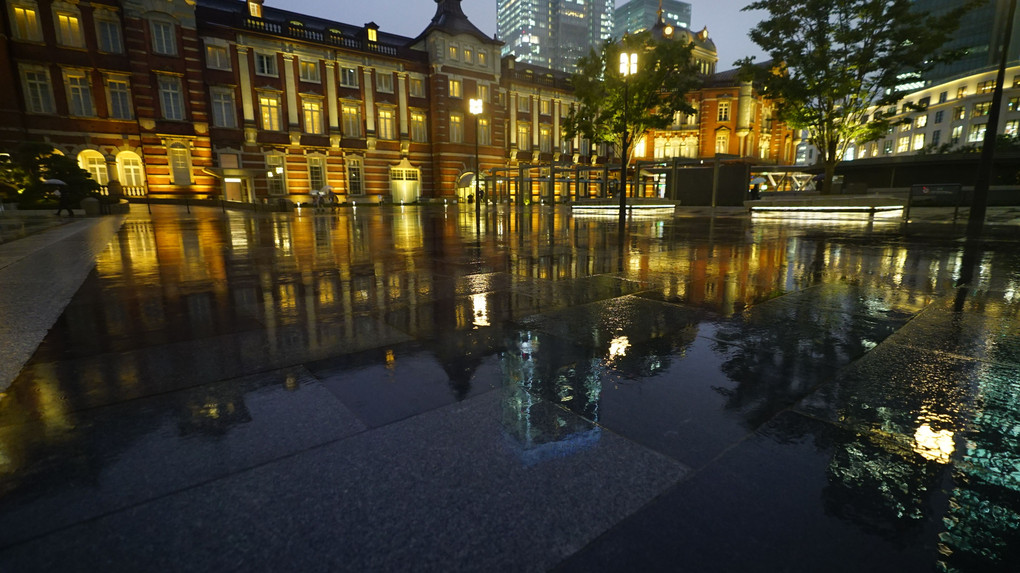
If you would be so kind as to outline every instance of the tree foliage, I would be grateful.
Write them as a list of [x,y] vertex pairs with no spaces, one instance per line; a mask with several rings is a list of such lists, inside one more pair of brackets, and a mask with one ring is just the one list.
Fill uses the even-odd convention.
[[16,195],[18,203],[26,206],[36,204],[45,200],[52,187],[42,184],[45,179],[58,179],[66,183],[62,191],[69,194],[73,205],[83,198],[99,191],[100,186],[91,176],[88,171],[81,169],[75,160],[56,152],[52,145],[40,142],[23,142],[0,163],[0,183],[5,189],[5,194]]
[[809,140],[818,150],[824,164],[826,178],[822,192],[829,192],[835,167],[851,144],[874,140],[884,135],[890,127],[890,117],[880,112],[869,117],[869,107],[896,104],[906,92],[901,88],[908,80],[957,55],[941,48],[956,29],[960,17],[976,3],[971,3],[940,15],[922,13],[912,8],[913,0],[757,0],[743,10],[766,10],[769,16],[750,31],[750,38],[768,54],[776,65],[766,67],[753,65],[752,58],[737,62],[760,82],[766,95],[775,99],[779,115],[793,127],[808,130]]
[[[623,144],[622,138],[625,126],[629,136],[626,144],[646,130],[670,126],[677,112],[693,113],[694,110],[687,100],[687,94],[699,85],[697,70],[691,55],[694,44],[668,40],[657,40],[648,32],[625,36],[621,42],[607,41],[600,51],[593,50],[577,62],[577,71],[570,80],[578,102],[564,119],[564,129],[568,137],[580,135],[596,143],[610,143]],[[638,72],[625,79],[619,69],[619,55],[624,51],[638,53]],[[625,92],[627,105],[626,124],[624,116]]]

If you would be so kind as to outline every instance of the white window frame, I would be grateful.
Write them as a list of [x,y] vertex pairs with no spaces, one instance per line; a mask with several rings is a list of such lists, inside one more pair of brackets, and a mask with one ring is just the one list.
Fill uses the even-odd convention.
[[232,70],[231,56],[229,47],[217,44],[206,44],[206,67],[210,69],[229,71]]
[[479,145],[491,145],[491,123],[489,117],[478,117],[478,132],[477,136]]
[[321,78],[320,65],[318,60],[313,60],[299,59],[298,68],[299,66],[299,79],[302,81],[312,83],[321,83]]
[[262,130],[267,131],[280,131],[283,129],[282,122],[282,98],[279,93],[263,92],[257,94],[259,102],[259,125]]
[[347,191],[347,195],[359,197],[365,195],[364,165],[362,157],[354,155],[350,155],[345,158],[345,175]]
[[124,45],[120,22],[116,17],[116,14],[108,10],[96,11],[94,18],[96,31],[97,48],[100,52],[120,54],[124,52]]
[[171,176],[173,185],[189,185],[193,183],[192,172],[191,157],[187,144],[178,141],[167,144],[168,163],[170,167]]
[[52,114],[56,113],[51,77],[48,69],[42,66],[22,65],[20,69],[27,110],[29,113],[42,114]]
[[449,84],[449,97],[454,98],[463,98],[463,85],[461,80],[457,79],[449,79],[448,86]]
[[424,143],[428,141],[428,134],[427,115],[425,111],[417,110],[410,110],[410,138],[412,142],[419,143]]
[[17,41],[42,42],[43,38],[40,19],[40,14],[38,6],[34,3],[24,2],[12,2],[9,6],[9,15],[11,23],[12,34]]
[[394,93],[393,78],[392,73],[387,71],[377,71],[375,76],[376,90],[380,93]]
[[363,129],[361,115],[361,107],[359,103],[355,102],[343,102],[341,106],[342,132],[344,137],[353,138],[359,138],[363,137]]
[[462,143],[464,140],[464,114],[459,112],[453,112],[450,114],[449,135],[449,141],[452,143]]
[[305,133],[316,135],[322,135],[324,132],[324,124],[323,120],[324,112],[323,100],[315,98],[302,98],[302,116]]
[[163,119],[169,120],[180,121],[185,119],[184,103],[182,82],[180,77],[160,74],[157,78],[160,105]]
[[237,128],[237,116],[236,103],[234,89],[227,87],[210,87],[211,116],[214,127],[229,128]]
[[95,117],[95,108],[90,74],[87,70],[73,69],[64,69],[64,82],[67,96],[68,114],[75,117]]
[[129,77],[127,76],[106,76],[106,87],[109,117],[112,119],[129,120],[134,118]]
[[279,77],[279,70],[277,58],[277,53],[257,52],[256,51],[254,56],[255,60],[255,74],[260,76],[269,77]]
[[359,87],[358,71],[357,67],[345,66],[340,66],[339,81],[341,87],[355,88]]
[[517,112],[531,112],[531,97],[527,95],[519,94],[517,98]]
[[724,154],[728,153],[730,136],[729,132],[724,130],[716,131],[714,145],[714,154]]
[[409,95],[412,97],[416,97],[421,98],[425,97],[425,79],[412,77],[409,80]]
[[717,121],[722,122],[729,122],[731,117],[731,106],[730,102],[726,101],[724,102],[718,102],[717,113]]
[[54,9],[54,18],[56,35],[58,44],[64,47],[79,48],[85,48],[84,36],[84,32],[82,28],[82,19],[79,12],[62,7]]
[[484,83],[477,83],[476,86],[476,97],[484,102],[488,102],[489,100],[490,92],[489,85]]
[[160,55],[171,56],[177,55],[176,29],[175,23],[168,20],[158,19],[150,19],[149,26],[151,34],[152,48],[153,53]]
[[310,189],[314,190],[318,190],[325,186],[328,182],[326,156],[319,154],[307,155],[307,163]]
[[377,125],[377,138],[385,140],[396,140],[396,110],[391,107],[379,107],[377,115],[378,120]]
[[287,185],[286,158],[283,153],[275,152],[265,154],[265,162],[267,171],[268,187],[268,194],[272,196],[282,196],[287,194]]

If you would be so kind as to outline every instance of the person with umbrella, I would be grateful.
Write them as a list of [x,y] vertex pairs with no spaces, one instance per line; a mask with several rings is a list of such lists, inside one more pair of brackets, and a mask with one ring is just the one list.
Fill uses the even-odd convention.
[[750,192],[752,200],[760,200],[760,186],[768,181],[763,177],[759,176],[754,178],[750,182],[752,186]]
[[64,181],[57,179],[48,179],[43,181],[44,185],[54,186],[53,194],[58,198],[58,210],[56,213],[57,217],[61,215],[62,211],[66,209],[70,217],[75,217],[71,205],[71,200],[70,193],[61,189],[67,185]]

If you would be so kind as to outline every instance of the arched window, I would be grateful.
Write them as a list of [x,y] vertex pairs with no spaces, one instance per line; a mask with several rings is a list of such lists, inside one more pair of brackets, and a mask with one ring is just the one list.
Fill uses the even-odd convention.
[[78,162],[80,167],[89,172],[90,176],[100,185],[107,185],[109,180],[105,156],[97,151],[88,149],[81,152],[78,156]]
[[133,187],[137,188],[144,187],[145,183],[145,179],[144,168],[140,157],[135,153],[131,151],[123,151],[117,155],[117,162],[119,174],[119,180],[123,187]]

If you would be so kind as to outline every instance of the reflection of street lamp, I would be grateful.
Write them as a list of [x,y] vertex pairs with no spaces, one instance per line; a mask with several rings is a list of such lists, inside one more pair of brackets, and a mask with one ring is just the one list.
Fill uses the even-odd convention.
[[621,52],[620,57],[620,65],[619,70],[624,80],[624,98],[623,129],[621,162],[619,228],[621,259],[620,263],[622,266],[622,254],[626,220],[626,190],[628,155],[628,127],[627,123],[628,117],[628,77],[636,73],[637,69],[637,53]]
[[475,185],[475,192],[474,196],[476,208],[476,219],[480,214],[480,206],[481,202],[479,192],[479,180],[480,176],[479,157],[479,117],[483,110],[483,100],[480,98],[473,98],[469,100],[469,110],[475,119],[475,175],[474,179]]

